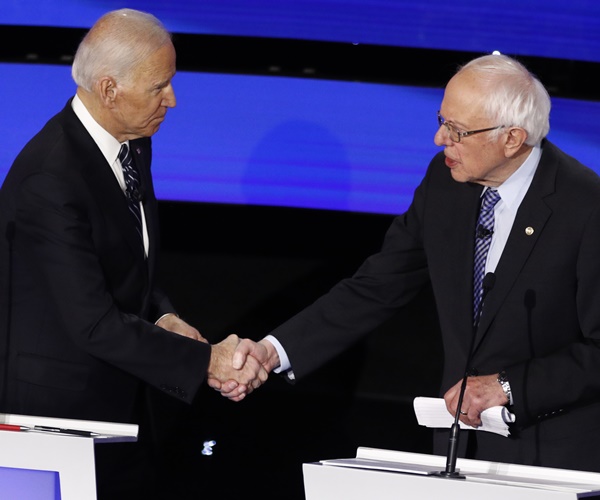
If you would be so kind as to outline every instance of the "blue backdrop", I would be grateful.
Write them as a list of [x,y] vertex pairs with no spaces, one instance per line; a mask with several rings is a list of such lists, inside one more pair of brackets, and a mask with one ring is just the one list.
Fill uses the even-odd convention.
[[[436,114],[443,95],[443,89],[295,78],[179,72],[173,81],[179,104],[169,112],[159,132],[154,137],[153,171],[159,198],[166,200],[272,205],[394,214],[405,210],[430,159],[438,150],[432,139],[437,127]],[[0,182],[21,148],[66,102],[75,90],[68,66],[17,64],[0,64],[0,94],[6,97],[0,121]],[[600,103],[553,98],[550,139],[567,152],[600,172],[600,144],[597,125],[600,114]]]

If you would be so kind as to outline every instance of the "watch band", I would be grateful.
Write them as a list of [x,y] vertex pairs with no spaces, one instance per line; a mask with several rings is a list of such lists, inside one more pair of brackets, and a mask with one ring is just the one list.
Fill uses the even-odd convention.
[[499,373],[497,380],[501,386],[506,396],[508,401],[508,405],[513,405],[513,398],[510,384],[504,370]]

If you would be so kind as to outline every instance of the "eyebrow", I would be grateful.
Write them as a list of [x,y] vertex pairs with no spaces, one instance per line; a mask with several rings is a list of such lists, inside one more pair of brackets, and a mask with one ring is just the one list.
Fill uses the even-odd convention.
[[447,120],[443,113],[442,114],[440,110],[440,115],[444,120],[445,122],[449,123],[454,126],[461,131],[463,131],[467,129],[468,127],[452,120]]

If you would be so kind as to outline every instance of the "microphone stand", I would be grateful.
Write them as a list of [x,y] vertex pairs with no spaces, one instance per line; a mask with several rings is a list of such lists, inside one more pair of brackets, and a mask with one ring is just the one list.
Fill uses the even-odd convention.
[[484,276],[482,284],[482,297],[473,327],[473,332],[467,358],[464,375],[462,380],[457,408],[454,421],[451,427],[449,439],[446,466],[445,470],[432,473],[432,475],[446,478],[465,479],[465,476],[460,474],[456,467],[460,434],[460,417],[464,395],[466,389],[467,381],[471,371],[470,365],[472,360],[474,345],[484,301],[488,293],[493,287],[495,283],[495,274],[490,272]]

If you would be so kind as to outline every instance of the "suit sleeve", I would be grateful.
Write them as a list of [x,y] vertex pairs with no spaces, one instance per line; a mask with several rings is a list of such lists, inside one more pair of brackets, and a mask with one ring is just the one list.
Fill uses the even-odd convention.
[[[122,244],[102,212],[92,202],[84,184],[76,178],[67,178],[38,173],[30,176],[21,183],[16,214],[16,244],[23,257],[21,261],[35,269],[31,269],[39,279],[39,286],[49,297],[48,307],[53,308],[64,326],[64,333],[84,352],[98,359],[115,366],[165,391],[173,393],[172,388],[177,387],[177,397],[190,402],[203,381],[210,356],[210,346],[166,331],[140,318],[136,311],[145,281],[138,273],[131,252],[122,251]],[[153,291],[157,311],[170,311],[172,306],[161,291]],[[111,271],[102,259],[110,259]],[[101,252],[98,245],[104,245]]]
[[[576,250],[571,260],[566,252],[561,265],[566,268],[563,275],[551,267],[560,269],[560,265],[547,266],[541,280],[549,280],[555,273],[558,277],[550,284],[536,290],[536,299],[527,306],[532,310],[530,322],[534,333],[531,340],[532,358],[506,367],[514,399],[514,410],[517,415],[517,425],[526,426],[540,419],[551,417],[576,408],[597,403],[600,391],[600,208],[596,208],[582,222],[584,229],[581,235],[563,235]],[[557,248],[554,254],[559,255],[565,250]]]
[[339,282],[326,294],[276,329],[271,333],[282,345],[288,355],[295,378],[300,379],[356,343],[393,315],[399,308],[412,300],[429,282],[427,260],[422,242],[421,209],[425,189],[423,185],[418,190],[412,205],[406,213],[395,218],[386,234],[380,251],[366,259],[353,276]]

